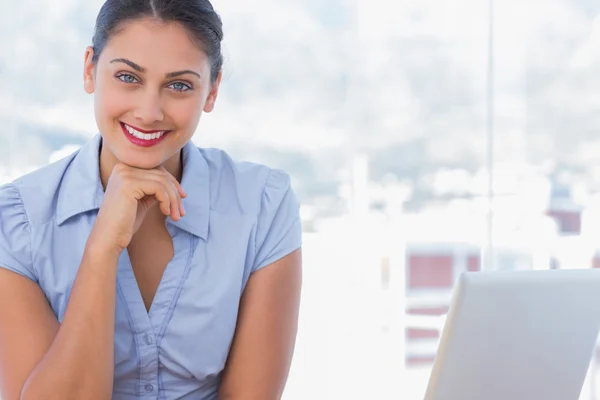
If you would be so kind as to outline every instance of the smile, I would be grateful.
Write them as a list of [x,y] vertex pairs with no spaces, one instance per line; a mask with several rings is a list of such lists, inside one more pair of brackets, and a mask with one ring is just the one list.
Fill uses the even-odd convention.
[[122,122],[121,123],[123,131],[129,140],[134,144],[145,147],[153,146],[163,140],[164,138],[170,131],[166,130],[161,130],[149,131],[143,130],[139,128],[135,128]]

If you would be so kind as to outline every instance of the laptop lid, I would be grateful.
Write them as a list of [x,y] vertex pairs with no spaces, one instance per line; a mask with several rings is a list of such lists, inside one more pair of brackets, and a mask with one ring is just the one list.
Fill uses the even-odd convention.
[[578,399],[584,382],[600,328],[600,269],[572,270],[470,272],[462,274],[455,287],[451,304],[441,336],[438,350],[425,396],[425,400],[530,400],[534,399],[555,400]]

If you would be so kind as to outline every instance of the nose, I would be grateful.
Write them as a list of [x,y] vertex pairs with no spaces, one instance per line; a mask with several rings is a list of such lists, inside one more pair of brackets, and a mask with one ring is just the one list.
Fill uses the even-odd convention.
[[164,115],[160,97],[158,93],[150,93],[149,91],[145,91],[138,101],[139,102],[134,112],[134,118],[145,126],[150,126],[157,122],[162,122],[164,119]]

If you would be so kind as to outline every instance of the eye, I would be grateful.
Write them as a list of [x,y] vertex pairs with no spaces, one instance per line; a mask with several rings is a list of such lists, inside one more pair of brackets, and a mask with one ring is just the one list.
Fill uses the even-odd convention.
[[175,82],[168,86],[170,87],[174,90],[178,92],[183,92],[187,91],[192,90],[192,89],[191,85],[181,82]]
[[138,81],[137,78],[130,74],[122,73],[116,76],[119,80],[125,83],[132,84],[130,83],[135,83]]

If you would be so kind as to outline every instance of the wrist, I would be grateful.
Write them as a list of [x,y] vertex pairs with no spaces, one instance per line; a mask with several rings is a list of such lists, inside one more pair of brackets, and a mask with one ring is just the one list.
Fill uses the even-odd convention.
[[99,257],[118,260],[121,254],[124,249],[119,247],[113,243],[106,243],[106,241],[99,240],[90,235],[85,247],[85,254],[89,256],[93,256],[94,258]]

